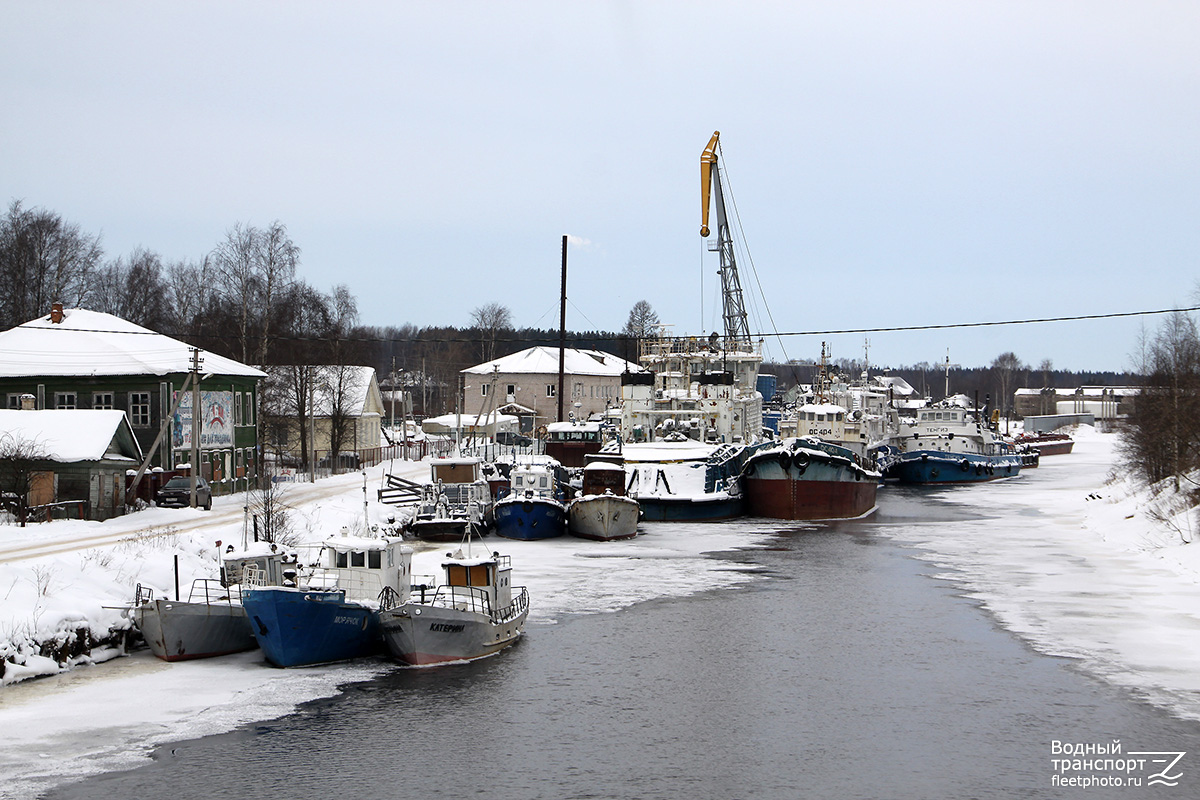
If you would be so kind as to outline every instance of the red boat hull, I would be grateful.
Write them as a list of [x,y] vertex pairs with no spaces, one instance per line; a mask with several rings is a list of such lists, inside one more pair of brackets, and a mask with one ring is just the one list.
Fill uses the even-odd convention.
[[875,480],[824,481],[789,478],[780,479],[746,478],[743,483],[748,509],[750,515],[792,520],[844,519],[862,517],[875,506],[877,485]]

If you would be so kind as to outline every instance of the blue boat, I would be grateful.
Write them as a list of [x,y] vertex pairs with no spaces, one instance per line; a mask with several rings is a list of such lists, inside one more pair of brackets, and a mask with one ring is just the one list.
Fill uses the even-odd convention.
[[348,660],[380,652],[382,643],[379,625],[379,608],[382,601],[406,603],[410,595],[412,549],[395,537],[373,538],[344,536],[325,541],[319,566],[300,578],[297,586],[251,586],[243,591],[242,599],[254,636],[269,663],[279,667],[294,667]]
[[983,482],[1018,476],[1022,466],[1022,456],[985,423],[986,416],[951,402],[937,406],[921,409],[914,422],[901,424],[899,433],[891,443],[877,452],[877,461],[886,480],[909,484],[953,484]]
[[538,540],[560,536],[567,532],[567,507],[558,497],[557,473],[561,469],[557,461],[543,457],[520,460],[511,467],[509,492],[494,504],[495,531],[501,537],[520,540]]

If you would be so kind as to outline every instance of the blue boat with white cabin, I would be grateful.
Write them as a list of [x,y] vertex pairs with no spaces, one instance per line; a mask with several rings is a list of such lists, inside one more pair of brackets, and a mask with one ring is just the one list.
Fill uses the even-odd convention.
[[411,559],[413,550],[396,537],[354,537],[343,528],[343,535],[324,542],[318,564],[298,580],[296,586],[258,585],[253,576],[246,576],[242,599],[254,635],[268,662],[279,667],[294,667],[342,661],[380,653],[382,643],[379,622],[380,602],[407,603],[411,588]]
[[1017,476],[1022,468],[1022,456],[986,423],[984,415],[955,403],[944,403],[938,406],[920,409],[914,422],[901,423],[899,433],[891,442],[877,451],[877,460],[885,480],[908,484],[952,484],[982,482]]
[[541,455],[518,459],[510,468],[510,484],[507,493],[494,504],[495,532],[501,537],[519,540],[539,540],[561,536],[567,532],[568,522],[567,507],[559,495],[559,473],[561,467],[556,460]]

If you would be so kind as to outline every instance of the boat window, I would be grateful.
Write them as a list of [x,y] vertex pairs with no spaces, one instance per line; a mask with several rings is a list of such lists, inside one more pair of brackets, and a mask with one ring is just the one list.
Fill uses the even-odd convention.
[[336,566],[339,568],[344,568],[348,566],[348,558],[347,553],[339,551],[336,554]]
[[368,566],[372,569],[380,569],[382,565],[381,551],[373,550],[369,552]]
[[355,552],[351,553],[351,567],[365,567],[365,552]]
[[825,415],[823,414],[818,414],[816,418],[817,418],[817,421],[825,421]]
[[514,480],[514,487],[518,488],[522,487],[523,483],[523,479],[521,475],[517,475]]
[[842,421],[843,419],[843,414],[838,412],[835,416],[835,420],[838,421]]
[[548,484],[547,482],[547,478],[544,476],[540,478],[539,483],[540,488],[546,488]]

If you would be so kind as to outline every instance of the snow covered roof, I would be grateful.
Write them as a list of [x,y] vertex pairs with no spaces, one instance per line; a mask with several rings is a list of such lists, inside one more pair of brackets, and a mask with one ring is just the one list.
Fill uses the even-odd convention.
[[[559,369],[559,351],[557,347],[537,346],[482,364],[462,370],[465,374],[486,375],[495,372],[502,374],[557,374]],[[607,352],[566,348],[564,352],[564,374],[619,377],[624,371],[639,372],[644,370],[638,365],[627,361]]]
[[121,459],[140,461],[142,453],[130,427],[125,413],[119,410],[4,410],[0,411],[0,440],[10,439],[18,443],[29,443],[31,451],[42,455],[48,460],[65,463]]
[[[193,355],[187,344],[109,314],[81,309],[65,309],[60,323],[52,322],[49,316],[27,322],[0,334],[0,377],[130,375],[161,375],[189,372]],[[264,372],[230,359],[202,350],[202,371],[207,374],[242,376],[261,378]]]
[[909,396],[915,394],[915,389],[906,381],[902,378],[897,376],[874,376],[873,380],[883,387],[891,389],[896,395]]

